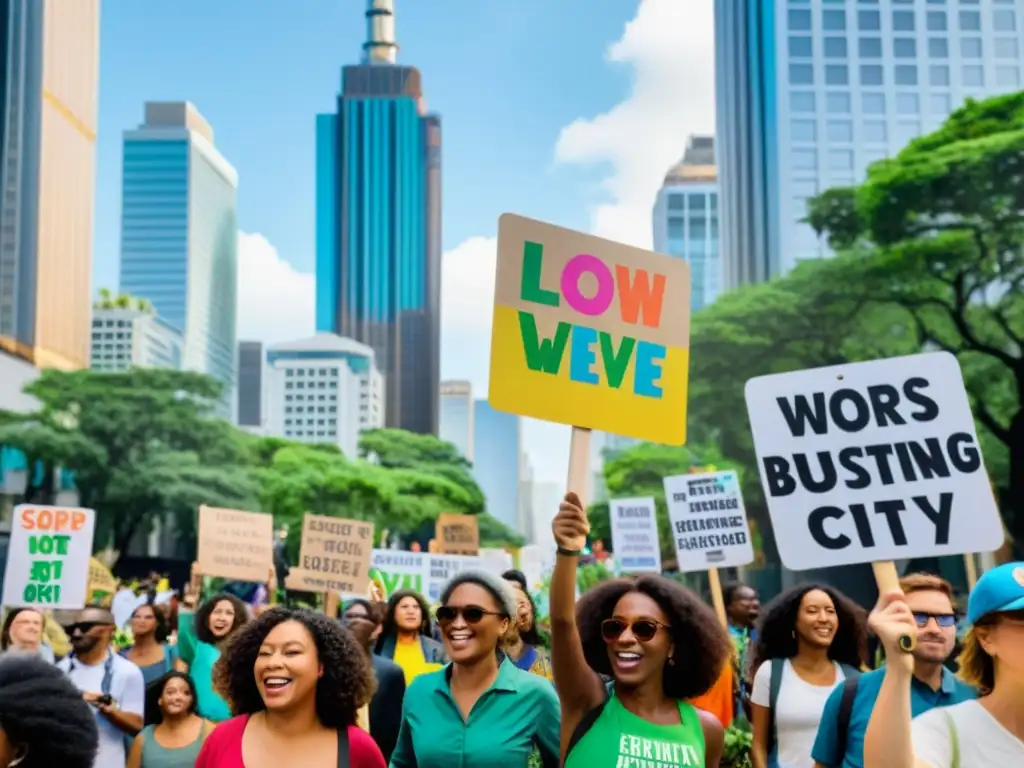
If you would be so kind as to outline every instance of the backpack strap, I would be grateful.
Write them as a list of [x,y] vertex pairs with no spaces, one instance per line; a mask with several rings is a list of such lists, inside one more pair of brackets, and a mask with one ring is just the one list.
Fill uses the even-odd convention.
[[350,748],[348,730],[348,726],[344,726],[338,729],[338,759],[337,768],[350,768],[351,763],[350,754]]
[[610,699],[613,691],[613,682],[608,682],[605,686],[607,696],[601,703],[586,713],[577,725],[572,734],[566,749],[563,766],[568,759],[569,755],[573,749],[593,726],[602,714]]
[[941,711],[948,724],[950,732],[952,755],[951,768],[960,768],[960,747],[958,730],[955,722],[951,715],[943,708]]
[[848,674],[843,683],[837,719],[837,755],[839,759],[839,765],[843,764],[847,751],[849,726],[855,699],[859,683],[859,674],[853,675]]
[[770,756],[775,746],[777,740],[776,719],[776,711],[786,659],[769,659],[766,663],[771,664],[770,677],[769,704],[769,726],[767,752]]

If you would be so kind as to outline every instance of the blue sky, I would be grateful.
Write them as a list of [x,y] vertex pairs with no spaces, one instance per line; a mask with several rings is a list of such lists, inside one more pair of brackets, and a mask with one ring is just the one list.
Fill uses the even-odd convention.
[[[442,368],[444,377],[471,379],[480,397],[485,396],[490,301],[493,294],[493,239],[499,214],[508,210],[646,246],[650,240],[650,205],[666,168],[681,155],[688,133],[713,129],[710,0],[395,0],[400,61],[420,68],[429,109],[442,114],[445,271]],[[312,331],[312,271],[314,256],[314,114],[333,110],[343,64],[358,62],[365,33],[364,0],[238,1],[107,0],[103,2],[94,287],[116,286],[120,216],[121,133],[139,124],[145,100],[191,100],[213,125],[217,147],[239,172],[240,279],[239,336],[276,342]],[[542,479],[564,479],[565,448],[550,426],[531,423],[526,428],[527,448]]]

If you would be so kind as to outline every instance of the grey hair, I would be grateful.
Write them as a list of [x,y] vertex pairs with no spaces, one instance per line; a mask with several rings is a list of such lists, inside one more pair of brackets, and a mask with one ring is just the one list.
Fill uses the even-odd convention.
[[464,570],[455,575],[445,586],[441,593],[439,602],[442,606],[447,603],[455,589],[462,584],[475,584],[487,590],[495,599],[501,607],[506,617],[512,620],[517,614],[517,605],[514,593],[505,580],[490,572],[482,570]]

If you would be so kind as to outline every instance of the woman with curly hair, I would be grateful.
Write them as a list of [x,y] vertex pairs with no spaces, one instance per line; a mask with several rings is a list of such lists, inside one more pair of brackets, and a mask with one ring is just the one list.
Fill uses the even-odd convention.
[[148,686],[146,693],[146,725],[133,742],[127,760],[127,768],[193,768],[203,743],[213,728],[213,724],[200,718],[196,713],[196,690],[193,682],[187,674],[179,671],[172,671],[165,674]]
[[17,655],[0,659],[0,768],[92,768],[98,749],[98,730],[92,710],[79,691],[59,669],[43,660],[32,656]]
[[[562,712],[561,739],[565,768],[602,768],[643,763],[718,768],[723,748],[725,732],[716,718],[685,701],[710,689],[729,658],[732,646],[725,630],[700,598],[673,580],[657,575],[606,581],[587,591],[576,606],[575,594],[577,565],[590,525],[576,493],[568,493],[551,525],[557,546],[557,557],[550,588],[550,615],[552,638],[552,664]],[[607,685],[602,676],[613,679]]]
[[546,768],[558,767],[558,702],[550,682],[517,668],[499,649],[517,609],[510,587],[499,577],[491,572],[470,570],[458,573],[442,590],[436,614],[452,664],[441,670],[418,677],[406,691],[398,743],[391,758],[390,768],[524,768],[535,754]]
[[151,597],[149,601],[135,608],[129,619],[132,633],[132,644],[120,651],[120,655],[134,663],[142,672],[145,683],[148,686],[173,670],[178,647],[167,645],[169,630],[165,616],[153,603]]
[[213,722],[221,722],[230,718],[232,714],[227,702],[215,691],[213,684],[213,669],[231,637],[241,629],[249,619],[248,606],[237,597],[228,593],[220,593],[206,600],[193,615],[186,610],[179,610],[179,630],[178,647],[179,657],[175,663],[175,669],[189,673],[196,685],[197,695],[197,711],[200,716]]
[[517,612],[513,626],[503,650],[518,668],[551,680],[552,676],[550,660],[542,644],[536,628],[536,607],[532,597],[529,593],[525,575],[519,570],[508,570],[501,576],[513,590],[517,606]]
[[423,596],[413,590],[397,590],[388,600],[380,634],[374,651],[379,655],[391,659],[403,669],[407,686],[419,675],[435,670],[438,666],[447,662],[442,644],[432,637],[429,606]]
[[287,765],[308,768],[385,768],[381,752],[369,734],[357,725],[358,712],[369,703],[374,687],[374,674],[365,653],[342,623],[308,610],[274,607],[238,631],[215,667],[216,686],[228,697],[236,717],[218,726],[206,741],[195,764],[197,768],[282,768]]
[[811,753],[824,707],[833,689],[847,677],[857,675],[866,655],[865,611],[835,589],[824,585],[802,584],[787,590],[774,599],[761,614],[752,660],[753,682],[751,697],[753,733],[752,763],[754,768],[813,768]]

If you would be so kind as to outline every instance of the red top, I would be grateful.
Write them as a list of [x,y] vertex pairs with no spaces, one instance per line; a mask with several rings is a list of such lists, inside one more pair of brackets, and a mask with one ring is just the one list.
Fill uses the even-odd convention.
[[[243,715],[228,720],[218,725],[205,741],[195,764],[195,768],[246,768],[242,754],[242,740],[249,716]],[[370,735],[356,725],[348,726],[349,753],[351,768],[386,768],[386,764],[379,748]]]

